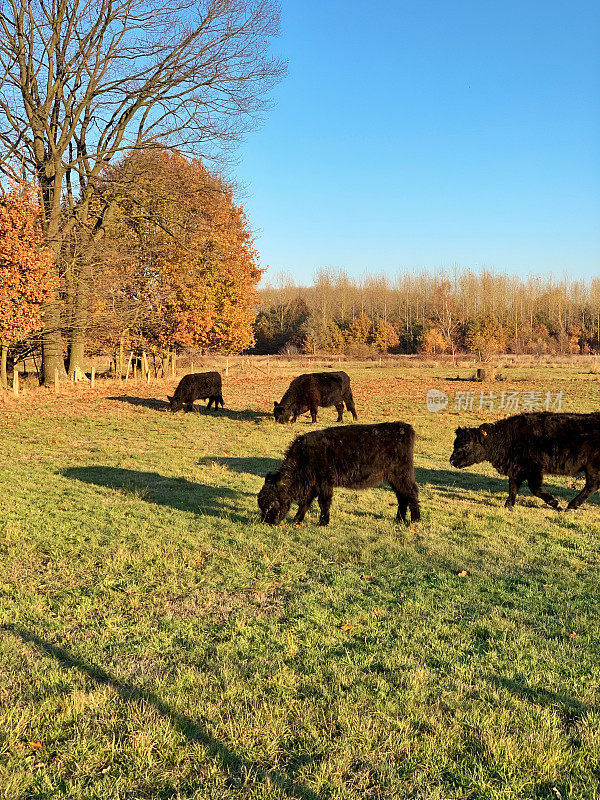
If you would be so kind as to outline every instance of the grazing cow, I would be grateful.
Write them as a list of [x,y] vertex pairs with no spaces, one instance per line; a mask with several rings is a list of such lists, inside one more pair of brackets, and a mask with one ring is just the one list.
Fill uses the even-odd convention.
[[450,461],[453,466],[460,468],[488,460],[500,474],[507,475],[509,479],[509,495],[505,505],[510,508],[514,506],[517,493],[522,483],[527,480],[531,492],[553,508],[559,510],[559,503],[552,495],[542,489],[543,474],[566,475],[573,476],[583,472],[586,479],[584,489],[568,503],[567,509],[576,509],[593,493],[600,488],[600,413],[586,414],[538,412],[514,415],[490,424],[483,424],[478,427],[458,428]]
[[170,404],[171,411],[175,412],[186,406],[186,410],[192,410],[194,401],[198,399],[208,399],[207,407],[209,410],[213,402],[216,410],[219,405],[224,406],[221,375],[217,372],[208,372],[189,374],[183,377],[179,383],[172,397],[166,396]]
[[296,422],[297,416],[310,410],[312,422],[317,422],[317,407],[335,406],[338,414],[337,422],[343,422],[344,402],[356,421],[357,416],[350,385],[350,378],[344,371],[332,372],[303,374],[292,380],[280,403],[274,402],[274,417],[278,423]]
[[268,474],[257,499],[261,514],[261,521],[278,525],[286,516],[293,501],[299,505],[293,522],[301,523],[313,500],[317,497],[320,509],[319,525],[328,525],[334,486],[356,489],[372,488],[387,480],[395,492],[398,502],[397,521],[406,520],[406,510],[410,508],[411,522],[417,522],[420,517],[417,486],[414,475],[413,456],[415,433],[411,425],[401,422],[388,422],[379,424],[343,426],[316,431],[297,437],[290,446],[280,469]]

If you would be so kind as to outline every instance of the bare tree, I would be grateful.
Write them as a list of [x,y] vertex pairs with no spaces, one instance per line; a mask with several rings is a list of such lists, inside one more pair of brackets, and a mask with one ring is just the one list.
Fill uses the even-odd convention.
[[[39,189],[43,229],[59,270],[64,241],[78,228],[82,239],[99,237],[112,210],[112,201],[93,208],[94,193],[102,171],[121,152],[169,144],[189,154],[205,154],[214,141],[233,141],[254,119],[263,106],[265,93],[284,72],[283,64],[269,56],[269,43],[278,30],[279,11],[273,0],[0,0],[0,145],[3,151],[0,169],[6,177],[31,180]],[[43,348],[45,381],[52,379],[55,368],[63,369],[60,299],[45,306]],[[86,259],[80,259],[76,283],[82,299],[89,290],[90,276]],[[74,329],[85,327],[86,302],[74,302]]]

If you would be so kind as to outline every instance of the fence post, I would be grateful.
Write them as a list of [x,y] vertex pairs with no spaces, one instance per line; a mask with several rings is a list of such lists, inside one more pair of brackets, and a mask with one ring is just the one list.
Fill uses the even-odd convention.
[[225,376],[228,377],[229,373],[229,358],[227,355],[226,359]]
[[137,378],[137,359],[136,362],[133,363],[133,377],[135,381]]
[[267,359],[267,376],[271,375],[270,374],[270,356],[268,356]]
[[58,396],[59,392],[59,375],[58,368],[55,368],[54,376],[55,392]]
[[93,389],[95,385],[95,366],[92,366],[91,371],[91,388]]
[[176,374],[176,354],[174,350],[173,349],[171,359],[172,373],[172,377],[175,378]]
[[19,375],[18,371],[15,366],[13,369],[13,392],[16,397],[20,396],[19,395]]

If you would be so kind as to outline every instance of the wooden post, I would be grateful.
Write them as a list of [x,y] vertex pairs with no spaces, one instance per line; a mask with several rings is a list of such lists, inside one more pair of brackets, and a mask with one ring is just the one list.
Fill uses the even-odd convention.
[[58,396],[59,392],[59,373],[58,368],[55,368],[54,376],[55,392]]
[[379,360],[379,367],[383,366],[382,365],[382,360],[380,355]]
[[95,366],[92,366],[91,371],[91,388],[93,389],[95,385]]
[[176,374],[176,354],[174,350],[172,352],[171,359],[172,377],[175,378]]
[[267,376],[271,375],[270,374],[270,356],[268,356],[267,359]]
[[228,376],[229,374],[229,358],[227,355],[226,359],[225,376]]
[[151,379],[150,369],[148,369],[146,374],[146,378],[147,384],[150,384],[150,377]]
[[137,359],[136,362],[133,363],[133,377],[135,381],[137,378]]
[[149,365],[147,355],[145,351],[143,351],[142,356],[142,373],[144,377],[147,377],[147,375],[149,371]]
[[19,375],[18,371],[15,366],[13,370],[13,392],[16,397],[20,396],[19,395]]

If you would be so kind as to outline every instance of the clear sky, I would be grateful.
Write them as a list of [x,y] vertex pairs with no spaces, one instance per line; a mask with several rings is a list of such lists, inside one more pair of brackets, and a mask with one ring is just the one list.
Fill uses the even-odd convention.
[[274,93],[274,104],[262,125],[242,144],[234,173],[245,189],[244,203],[257,236],[257,247],[270,276],[279,270],[290,270],[298,283],[310,282],[315,270],[323,266],[345,267],[351,275],[442,267],[489,268],[522,275],[550,272],[585,277],[600,274],[600,4],[595,0],[454,0],[372,0],[282,0],[282,35],[276,43],[276,52],[289,60],[289,73]]

